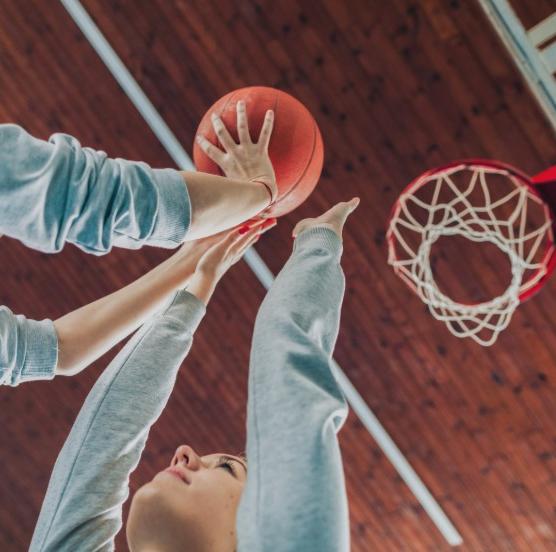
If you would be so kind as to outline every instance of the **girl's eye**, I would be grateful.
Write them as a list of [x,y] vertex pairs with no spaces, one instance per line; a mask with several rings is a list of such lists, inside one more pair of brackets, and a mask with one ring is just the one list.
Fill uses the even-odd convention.
[[229,473],[235,476],[235,472],[232,464],[228,461],[223,461],[225,462],[221,463],[219,467],[223,467],[229,471]]

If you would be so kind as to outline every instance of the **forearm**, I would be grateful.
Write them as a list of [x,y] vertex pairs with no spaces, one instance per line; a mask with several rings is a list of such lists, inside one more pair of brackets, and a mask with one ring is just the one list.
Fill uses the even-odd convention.
[[76,310],[58,319],[54,323],[58,337],[58,362],[55,375],[73,375],[81,371],[134,331],[159,310],[175,291],[185,287],[194,270],[196,261],[174,255],[140,278],[127,286],[109,295]]
[[349,548],[349,516],[341,456],[337,435],[348,414],[347,404],[331,370],[331,358],[339,328],[340,312],[344,289],[344,278],[339,264],[341,245],[338,238],[327,229],[300,234],[296,239],[294,252],[274,282],[258,313],[255,325],[250,360],[247,423],[247,455],[249,462],[249,479],[238,512],[238,551],[261,550],[281,551],[289,549],[282,538],[284,534],[301,550],[308,552],[347,552]]
[[18,125],[0,123],[0,233],[22,241],[26,245],[45,252],[59,252],[68,242],[93,255],[105,255],[114,246],[137,249],[145,245],[173,248],[182,243],[188,228],[190,216],[190,205],[186,187],[179,171],[172,169],[155,169],[143,162],[107,158],[106,152],[82,146],[76,138],[62,133],[54,133],[47,141],[33,137]]
[[191,224],[185,239],[188,241],[211,235],[235,226],[257,215],[269,205],[269,194],[267,189],[262,183],[243,181],[205,173],[182,171],[182,175],[186,183],[191,203]]

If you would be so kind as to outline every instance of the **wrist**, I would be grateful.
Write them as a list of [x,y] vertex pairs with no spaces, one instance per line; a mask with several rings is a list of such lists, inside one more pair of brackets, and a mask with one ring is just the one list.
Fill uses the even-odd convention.
[[207,305],[214,292],[219,279],[213,272],[199,269],[192,276],[187,286],[187,291],[196,297],[206,305]]
[[157,271],[161,278],[169,279],[169,286],[175,289],[180,289],[185,287],[194,273],[198,259],[195,259],[193,255],[185,255],[183,251],[180,250],[164,261],[153,270],[153,272]]
[[268,206],[272,205],[275,201],[277,194],[276,184],[273,186],[264,180],[259,178],[254,178],[248,182],[259,184],[263,186],[266,191],[268,195]]
[[216,285],[220,278],[219,272],[214,268],[207,268],[201,266],[196,270],[195,275],[202,279],[206,282],[212,285]]

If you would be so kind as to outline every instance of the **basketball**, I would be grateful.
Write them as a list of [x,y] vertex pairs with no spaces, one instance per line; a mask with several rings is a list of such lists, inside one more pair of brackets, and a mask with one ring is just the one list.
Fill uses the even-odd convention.
[[[269,216],[278,217],[291,211],[301,204],[311,193],[317,184],[323,165],[323,143],[319,129],[312,115],[303,104],[289,94],[273,88],[256,86],[235,90],[222,97],[209,109],[200,122],[196,135],[200,134],[213,144],[223,149],[212,127],[211,115],[214,111],[220,116],[234,140],[239,143],[237,131],[236,105],[239,100],[245,100],[250,135],[253,142],[258,141],[266,111],[271,108],[274,112],[274,124],[268,151],[275,172],[278,188],[278,197],[268,212]],[[194,162],[198,171],[222,175],[220,168],[206,155],[195,140],[193,150]]]

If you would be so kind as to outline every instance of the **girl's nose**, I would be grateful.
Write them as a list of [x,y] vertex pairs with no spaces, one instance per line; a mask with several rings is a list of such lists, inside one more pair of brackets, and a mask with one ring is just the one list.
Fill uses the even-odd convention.
[[200,460],[193,448],[187,445],[182,445],[177,448],[176,452],[173,457],[171,465],[173,466],[179,463],[183,464],[189,469],[193,470],[197,470],[200,464]]

